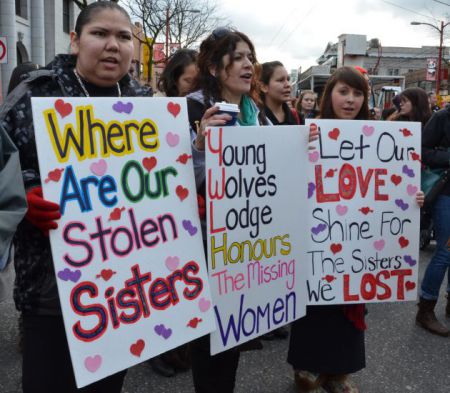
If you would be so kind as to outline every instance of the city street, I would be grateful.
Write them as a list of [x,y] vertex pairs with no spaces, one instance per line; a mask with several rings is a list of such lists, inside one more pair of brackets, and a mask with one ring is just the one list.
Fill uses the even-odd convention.
[[[443,338],[432,335],[415,326],[414,321],[416,306],[412,301],[408,303],[378,304],[368,306],[369,312],[367,319],[368,329],[366,336],[366,349],[367,365],[366,369],[356,374],[355,378],[362,393],[448,393],[450,389],[450,338]],[[286,357],[288,341],[264,342],[264,349],[260,351],[246,352],[242,354],[239,368],[236,393],[295,393],[291,368],[285,361]],[[0,393],[17,393],[21,391],[20,384],[21,375],[20,366],[20,356],[16,349],[16,326],[17,316],[11,300],[0,305]],[[129,370],[123,392],[130,393],[148,393],[152,392],[165,393],[193,393],[191,376],[189,372],[178,375],[172,378],[165,378],[155,375],[148,364],[144,363]],[[427,250],[421,253],[420,272],[421,277],[433,250],[431,245]],[[444,292],[437,307],[437,314],[439,319],[449,325],[450,319],[445,320],[444,311]]]

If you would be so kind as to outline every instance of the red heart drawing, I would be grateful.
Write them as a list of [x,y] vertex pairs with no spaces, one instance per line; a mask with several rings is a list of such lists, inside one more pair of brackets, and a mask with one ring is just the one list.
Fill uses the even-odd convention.
[[411,156],[412,160],[416,161],[416,160],[420,161],[420,155],[415,152],[411,152]]
[[121,218],[121,213],[126,209],[122,207],[123,208],[114,208],[112,212],[110,214],[109,221],[113,221],[118,220]]
[[392,175],[391,178],[392,184],[393,182],[396,186],[401,183],[402,179],[402,177],[397,175]]
[[145,157],[142,161],[142,163],[146,170],[149,172],[157,165],[157,161],[156,157]]
[[68,115],[72,112],[72,105],[69,103],[65,103],[62,99],[58,99],[55,103],[55,108],[62,118],[66,117]]
[[65,170],[63,169],[54,169],[54,170],[49,172],[48,174],[48,178],[46,180],[45,178],[45,183],[47,183],[50,181],[58,182],[60,180],[62,172]]
[[130,352],[134,355],[138,357],[140,357],[141,354],[145,346],[145,344],[144,340],[140,339],[135,343],[130,346]]
[[192,156],[185,153],[182,154],[178,157],[176,161],[181,163],[182,164],[186,164],[188,160],[188,159],[192,158]]
[[176,187],[176,193],[177,195],[180,199],[182,201],[187,198],[189,194],[189,190],[188,189],[183,187],[183,186],[180,185]]
[[342,249],[342,244],[338,243],[334,243],[330,245],[330,250],[331,250],[333,254],[335,254],[341,251]]
[[330,169],[326,172],[325,177],[326,178],[330,178],[334,177],[335,170],[334,169]]
[[181,106],[177,103],[169,102],[167,106],[168,111],[175,117],[179,114],[181,110]]
[[366,215],[373,211],[374,210],[370,209],[370,207],[363,207],[359,209],[364,215]]
[[402,132],[403,136],[406,137],[411,136],[413,135],[410,130],[406,129],[408,128],[404,128],[399,130],[401,131],[399,132]]
[[199,323],[202,322],[202,319],[198,318],[199,317],[195,317],[189,321],[187,325],[187,326],[192,328],[196,328]]
[[108,281],[112,276],[112,275],[116,273],[110,269],[103,269],[102,271],[101,269],[100,276],[106,281]]
[[329,283],[333,282],[336,278],[335,276],[331,275],[326,275],[326,276],[322,278],[324,280],[328,282]]
[[408,246],[409,244],[409,240],[402,236],[401,236],[398,241],[402,249],[403,248],[404,248]]
[[328,135],[331,139],[336,140],[337,140],[340,134],[340,132],[338,128],[334,128],[333,130],[328,133]]
[[416,285],[415,282],[409,281],[408,280],[405,284],[405,287],[407,291],[411,291],[411,290],[415,289]]

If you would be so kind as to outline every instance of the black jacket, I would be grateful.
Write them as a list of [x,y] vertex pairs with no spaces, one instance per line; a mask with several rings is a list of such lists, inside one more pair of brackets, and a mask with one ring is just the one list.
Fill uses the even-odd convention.
[[[448,150],[450,147],[450,108],[446,108],[434,113],[423,129],[422,140],[422,160],[423,164],[432,168],[450,168],[450,151]],[[447,185],[441,194],[450,195],[450,184]]]
[[[31,97],[83,97],[84,95],[73,72],[75,65],[76,57],[71,55],[58,55],[45,69],[31,72],[29,78],[16,87],[7,98],[0,112],[0,125],[9,135],[19,150],[22,173],[25,190],[41,184],[32,115]],[[21,311],[52,315],[60,314],[60,309],[49,239],[27,221],[23,220],[19,226],[15,238],[15,258],[16,280],[14,294],[17,309]],[[119,83],[123,96],[149,96],[150,92],[126,75]]]

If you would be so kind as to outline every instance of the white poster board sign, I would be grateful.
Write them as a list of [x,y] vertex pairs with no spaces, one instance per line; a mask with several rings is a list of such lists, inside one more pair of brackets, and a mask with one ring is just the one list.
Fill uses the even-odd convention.
[[291,322],[305,315],[306,294],[305,287],[306,272],[305,267],[305,243],[308,239],[304,235],[306,228],[302,210],[306,203],[306,195],[302,186],[306,183],[308,151],[307,142],[308,128],[298,126],[268,126],[264,127],[235,127],[213,128],[206,137],[206,171],[208,269],[216,319],[217,330],[211,334],[211,353],[215,354],[245,342]]
[[417,295],[419,244],[420,210],[416,202],[416,193],[420,188],[420,156],[421,128],[419,123],[402,122],[321,120],[307,120],[320,128],[320,140],[314,143],[317,149],[309,152],[309,181],[307,186],[309,202],[309,240],[307,262],[309,271],[307,286],[309,304],[332,304],[385,302],[415,300]]
[[40,169],[45,199],[59,203],[62,215],[58,229],[51,232],[51,245],[62,309],[77,385],[82,387],[210,332],[215,328],[209,289],[198,212],[185,99],[159,98],[33,98],[32,102]]

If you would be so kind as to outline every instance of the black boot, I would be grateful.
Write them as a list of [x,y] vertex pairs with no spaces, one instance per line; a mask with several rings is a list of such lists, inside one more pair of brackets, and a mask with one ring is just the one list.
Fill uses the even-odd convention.
[[176,374],[176,370],[171,365],[166,363],[161,356],[161,355],[158,356],[149,360],[149,363],[153,371],[158,374],[162,376],[168,377],[172,377]]
[[449,330],[442,324],[438,321],[435,315],[434,310],[437,300],[427,300],[421,297],[418,305],[419,309],[416,318],[416,324],[429,331],[434,334],[436,334],[445,337],[449,337]]

